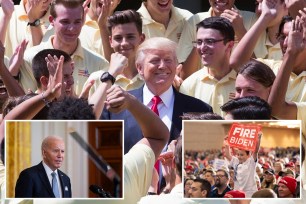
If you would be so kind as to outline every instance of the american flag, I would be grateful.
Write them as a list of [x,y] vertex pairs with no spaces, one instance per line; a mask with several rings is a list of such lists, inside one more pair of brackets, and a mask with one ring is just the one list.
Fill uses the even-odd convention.
[[89,77],[90,74],[88,70],[86,68],[84,69],[78,69],[78,75],[81,76]]

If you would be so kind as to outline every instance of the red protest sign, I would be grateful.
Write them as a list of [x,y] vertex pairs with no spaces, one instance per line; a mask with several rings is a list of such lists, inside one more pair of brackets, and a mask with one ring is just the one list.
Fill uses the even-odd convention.
[[255,151],[256,146],[257,142],[258,134],[261,129],[261,126],[257,125],[246,125],[235,123],[233,123],[229,132],[228,137],[228,142],[229,146],[250,151]]

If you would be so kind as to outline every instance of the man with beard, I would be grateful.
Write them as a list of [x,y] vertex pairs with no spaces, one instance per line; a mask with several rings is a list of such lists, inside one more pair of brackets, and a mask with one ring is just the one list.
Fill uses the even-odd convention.
[[227,171],[223,169],[218,169],[216,173],[215,186],[211,193],[211,197],[216,198],[223,198],[226,192],[230,191],[231,189],[228,184],[229,184],[229,175],[228,171]]

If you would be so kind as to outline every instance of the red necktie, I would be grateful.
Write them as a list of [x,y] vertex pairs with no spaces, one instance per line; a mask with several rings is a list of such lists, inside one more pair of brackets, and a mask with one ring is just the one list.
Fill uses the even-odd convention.
[[157,106],[158,108],[158,104],[162,101],[160,97],[158,96],[154,96],[152,99],[153,104],[151,108],[151,110],[159,116],[159,112]]
[[[158,104],[162,101],[160,97],[158,96],[154,96],[152,99],[153,104],[151,108],[151,110],[159,116],[159,112],[157,106],[158,108]],[[159,169],[160,162],[157,160],[154,166],[158,173],[158,175],[160,174]],[[157,191],[158,195],[160,191],[159,185],[159,182],[158,181]]]

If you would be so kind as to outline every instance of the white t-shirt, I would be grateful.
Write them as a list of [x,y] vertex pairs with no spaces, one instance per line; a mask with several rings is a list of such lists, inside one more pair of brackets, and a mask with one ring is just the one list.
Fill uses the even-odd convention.
[[235,173],[234,184],[234,190],[240,190],[244,192],[245,192],[247,198],[249,198],[258,190],[257,187],[255,178],[256,170],[256,162],[255,162],[253,157],[251,155],[244,163],[240,164],[239,165],[239,161],[237,157],[233,156],[231,162],[230,160],[230,164],[234,169]]

